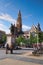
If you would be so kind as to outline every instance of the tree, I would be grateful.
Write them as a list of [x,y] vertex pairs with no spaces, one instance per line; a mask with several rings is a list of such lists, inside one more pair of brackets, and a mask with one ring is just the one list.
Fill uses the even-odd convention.
[[28,40],[21,36],[20,36],[16,39],[17,45],[19,45],[20,46],[22,42],[22,45],[27,45],[28,44]]
[[3,48],[6,42],[7,37],[5,36],[7,35],[3,34],[1,39],[0,40],[0,46],[3,46]]
[[23,42],[23,38],[24,37],[20,36],[16,39],[17,45],[20,45],[20,42]]
[[32,36],[34,35],[30,34],[30,44],[37,43],[37,36]]
[[7,37],[6,37],[5,33],[2,37],[2,41],[5,42],[6,42]]
[[43,42],[43,32],[40,32],[38,33],[39,43]]

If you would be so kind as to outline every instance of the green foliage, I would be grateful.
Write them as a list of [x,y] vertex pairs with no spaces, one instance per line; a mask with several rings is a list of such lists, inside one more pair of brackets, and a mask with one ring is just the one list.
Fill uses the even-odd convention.
[[[37,43],[37,36],[32,36],[34,35],[30,34],[30,44],[35,43]],[[38,41],[39,43],[43,42],[43,32],[41,32],[37,34],[38,36]]]
[[7,35],[3,34],[1,39],[0,40],[0,44],[2,44],[6,42],[6,36]]
[[39,32],[41,33],[38,33],[39,43],[43,42],[43,32]]
[[3,35],[2,37],[2,41],[5,42],[6,42],[6,38],[7,40],[6,35]]
[[30,44],[37,43],[37,36],[32,36],[34,35],[30,34]]
[[24,37],[20,36],[16,39],[17,45],[20,45],[20,42],[23,42],[23,38]]
[[20,36],[16,39],[17,44],[20,45],[21,45],[20,43],[22,42],[22,45],[26,45],[29,43],[29,39],[25,39],[24,37]]

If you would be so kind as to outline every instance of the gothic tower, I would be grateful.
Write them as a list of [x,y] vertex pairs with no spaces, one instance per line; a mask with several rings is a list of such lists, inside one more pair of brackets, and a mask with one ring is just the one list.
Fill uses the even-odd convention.
[[21,13],[19,9],[19,11],[17,21],[16,25],[18,33],[20,33],[22,30],[22,22]]
[[38,31],[41,31],[40,24],[38,21],[37,27]]

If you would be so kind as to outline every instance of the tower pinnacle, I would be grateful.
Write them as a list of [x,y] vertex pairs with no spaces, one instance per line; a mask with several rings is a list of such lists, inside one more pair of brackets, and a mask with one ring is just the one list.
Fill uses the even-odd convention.
[[22,30],[22,21],[20,9],[19,11],[17,21],[16,26],[18,30],[18,32],[21,32]]

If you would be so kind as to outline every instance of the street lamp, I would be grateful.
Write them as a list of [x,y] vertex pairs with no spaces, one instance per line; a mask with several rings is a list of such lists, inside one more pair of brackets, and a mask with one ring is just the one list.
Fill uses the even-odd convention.
[[39,36],[38,35],[39,31],[37,30],[36,32],[37,36],[37,46],[39,42]]

